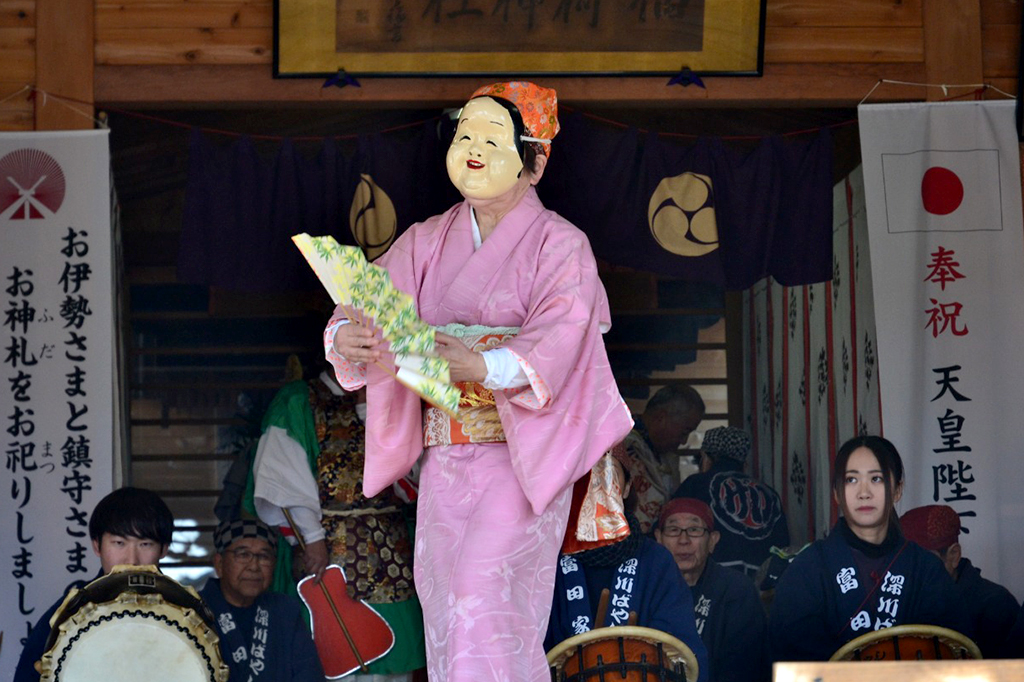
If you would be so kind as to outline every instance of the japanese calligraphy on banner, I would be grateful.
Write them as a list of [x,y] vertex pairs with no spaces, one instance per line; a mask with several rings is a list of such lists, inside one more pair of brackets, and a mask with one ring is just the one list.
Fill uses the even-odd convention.
[[892,440],[904,457],[907,473],[901,511],[925,504],[948,504],[959,513],[964,531],[960,538],[964,553],[992,579],[1005,585],[1019,597],[1024,596],[1023,547],[1019,539],[1024,516],[1020,487],[1024,477],[1024,423],[1019,410],[1024,398],[1024,365],[1019,358],[1024,330],[1024,227],[1022,223],[1020,170],[1013,101],[991,102],[872,105],[859,107],[859,114],[877,331],[877,350],[884,436]]
[[111,201],[108,131],[69,132],[0,134],[0,297],[3,313],[0,396],[4,469],[0,490],[0,591],[5,595],[0,616],[5,645],[0,650],[0,679],[11,678],[28,631],[71,581],[93,579],[100,565],[92,550],[87,524],[93,506],[113,488],[113,351]]

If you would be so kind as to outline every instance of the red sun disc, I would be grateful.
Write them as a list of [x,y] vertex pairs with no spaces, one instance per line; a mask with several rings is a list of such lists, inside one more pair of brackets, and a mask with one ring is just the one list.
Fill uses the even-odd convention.
[[964,195],[964,187],[959,177],[952,171],[943,167],[935,166],[926,170],[921,183],[921,192],[924,208],[927,212],[937,215],[947,215],[953,212],[961,205]]

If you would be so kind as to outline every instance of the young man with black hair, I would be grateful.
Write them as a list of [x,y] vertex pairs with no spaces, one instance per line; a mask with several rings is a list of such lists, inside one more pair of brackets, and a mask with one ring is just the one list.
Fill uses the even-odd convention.
[[[88,525],[94,553],[100,557],[102,570],[94,579],[108,574],[115,565],[155,565],[167,554],[173,531],[173,516],[164,501],[154,492],[139,488],[123,487],[104,497],[94,509]],[[68,586],[67,590],[42,616],[30,632],[15,672],[14,682],[38,682],[40,675],[34,667],[45,652],[45,645],[50,633],[50,620],[72,588],[81,588],[90,581],[78,581]]]

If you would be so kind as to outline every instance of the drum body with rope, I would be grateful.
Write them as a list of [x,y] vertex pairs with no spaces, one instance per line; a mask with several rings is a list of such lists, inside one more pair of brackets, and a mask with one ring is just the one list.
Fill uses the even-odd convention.
[[212,615],[195,591],[162,574],[153,566],[116,566],[110,573],[69,594],[53,616],[45,653],[38,665],[42,682],[136,682],[143,679],[147,682],[227,682],[228,670],[222,659]]
[[870,632],[848,642],[831,657],[830,661],[901,661],[959,659],[982,659],[981,653],[973,641],[956,631],[941,627],[921,624],[906,624]]
[[696,682],[698,675],[698,665],[695,655],[685,643],[661,631],[637,626],[620,626],[595,629],[569,638],[552,649],[547,656],[554,682]]

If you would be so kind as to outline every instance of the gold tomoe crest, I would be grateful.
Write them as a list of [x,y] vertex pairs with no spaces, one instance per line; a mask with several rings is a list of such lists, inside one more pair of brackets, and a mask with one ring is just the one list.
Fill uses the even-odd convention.
[[384,190],[380,188],[369,174],[363,173],[354,193],[349,218],[350,229],[358,244],[363,247],[369,260],[373,260],[387,250],[395,238],[397,230],[397,217],[393,203]]
[[719,242],[714,204],[714,197],[711,178],[705,175],[689,172],[685,172],[677,176],[665,178],[660,182],[650,198],[648,213],[649,225],[652,234],[660,246],[671,253],[686,257],[697,257],[706,255],[719,248]]

